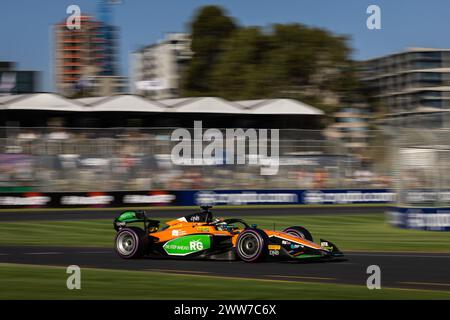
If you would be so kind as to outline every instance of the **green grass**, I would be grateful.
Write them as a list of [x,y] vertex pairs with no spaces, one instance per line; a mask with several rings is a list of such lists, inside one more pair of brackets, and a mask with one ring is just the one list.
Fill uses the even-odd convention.
[[12,264],[0,264],[0,294],[0,299],[148,299],[450,299],[450,293],[442,291],[412,290],[385,288],[378,290],[369,290],[363,286],[316,283],[305,283],[284,281],[223,278],[208,276],[166,274],[153,272],[104,270],[84,268],[81,272],[81,290],[68,290],[66,286],[67,275],[65,268],[57,267],[31,266]]
[[[277,230],[281,230],[285,227],[293,225],[302,225],[309,229],[317,241],[320,237],[333,242],[342,250],[389,251],[417,251],[450,252],[450,232],[408,230],[395,228],[386,223],[384,214],[365,214],[363,215],[333,215],[283,216],[269,217],[261,216],[243,217],[248,223],[257,223],[258,227],[272,229],[275,221]],[[0,224],[0,245],[33,245],[112,247],[115,232],[111,220],[85,220],[83,221],[38,221],[16,222],[4,222]],[[161,221],[168,220],[160,217]]]

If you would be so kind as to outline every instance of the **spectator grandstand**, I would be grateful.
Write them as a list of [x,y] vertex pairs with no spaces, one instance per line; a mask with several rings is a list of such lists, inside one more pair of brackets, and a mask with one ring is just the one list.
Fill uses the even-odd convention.
[[[216,98],[190,98],[153,101],[134,95],[123,95],[72,100],[53,94],[34,94],[11,97],[0,97],[0,111],[5,116],[3,125],[0,129],[0,185],[3,190],[20,187],[28,187],[34,190],[49,191],[132,190],[170,189],[222,189],[239,188],[243,189],[324,188],[354,188],[363,187],[384,188],[389,185],[388,174],[372,166],[363,155],[350,154],[345,147],[327,139],[319,129],[311,129],[312,124],[317,128],[324,116],[320,110],[293,100],[281,99],[231,102]],[[173,165],[170,156],[175,142],[171,140],[171,133],[178,127],[192,128],[194,120],[203,120],[205,130],[213,124],[217,128],[280,128],[279,139],[279,172],[274,176],[260,175],[260,165],[238,165],[222,164],[194,166]],[[131,126],[134,118],[139,124],[152,123],[153,127]],[[97,128],[85,127],[89,124],[96,124]],[[85,124],[81,127],[73,127],[78,123]],[[32,126],[36,123],[45,125]]]

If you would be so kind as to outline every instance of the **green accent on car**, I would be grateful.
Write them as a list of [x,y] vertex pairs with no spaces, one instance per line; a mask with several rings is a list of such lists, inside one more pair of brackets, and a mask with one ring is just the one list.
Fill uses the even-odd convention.
[[136,217],[136,215],[135,211],[124,211],[117,219],[116,217],[116,222],[123,222],[127,223],[143,221],[143,219],[140,219]]
[[300,254],[302,255],[294,256],[292,257],[298,259],[305,258],[319,258],[323,257],[322,255],[310,254]]
[[183,256],[201,251],[211,248],[211,235],[204,235],[198,234],[194,235],[183,236],[166,242],[163,246],[164,249],[168,255],[172,255]]

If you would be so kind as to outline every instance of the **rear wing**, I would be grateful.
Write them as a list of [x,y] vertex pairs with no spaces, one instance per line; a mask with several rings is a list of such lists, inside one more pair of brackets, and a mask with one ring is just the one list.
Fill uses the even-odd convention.
[[160,222],[161,221],[149,219],[145,211],[141,210],[129,210],[122,212],[119,216],[114,219],[113,225],[115,230],[117,231],[127,226],[128,224],[133,223],[143,222],[144,226],[144,230],[148,233],[149,227],[158,227]]

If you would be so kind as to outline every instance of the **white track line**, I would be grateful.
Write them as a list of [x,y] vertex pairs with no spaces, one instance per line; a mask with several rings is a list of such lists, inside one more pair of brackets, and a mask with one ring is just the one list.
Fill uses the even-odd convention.
[[347,253],[349,254],[345,254],[345,256],[356,256],[377,257],[397,257],[418,258],[439,258],[450,259],[450,255],[432,255],[426,254],[422,255],[414,254],[384,254],[356,253]]
[[80,254],[101,254],[112,253],[109,251],[100,251],[96,252],[90,251],[92,252],[77,252]]
[[34,252],[32,253],[25,253],[23,254],[30,255],[53,255],[64,254],[61,252]]
[[448,283],[439,283],[421,282],[413,282],[409,281],[411,282],[396,282],[402,284],[415,285],[419,285],[436,286],[446,286],[450,287],[450,284]]

